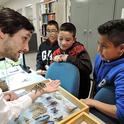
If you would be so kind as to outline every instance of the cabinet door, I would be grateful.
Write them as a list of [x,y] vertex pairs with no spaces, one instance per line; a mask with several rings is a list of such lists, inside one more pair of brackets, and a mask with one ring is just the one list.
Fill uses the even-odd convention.
[[71,3],[71,15],[70,19],[72,23],[76,26],[77,32],[77,41],[81,42],[82,43],[86,46],[87,46],[87,33],[88,19],[88,0],[85,0],[85,2],[78,1],[76,0],[72,0]]
[[[116,0],[115,11],[114,19],[120,19],[122,14],[122,9],[124,9],[124,0]],[[123,15],[124,15],[124,14],[123,13]],[[123,17],[123,19],[124,19],[124,18]]]
[[92,60],[93,62],[96,54],[97,44],[98,37],[97,28],[100,24],[101,24],[109,20],[113,19],[114,8],[115,0],[77,0],[73,1],[73,0],[71,2],[71,22],[74,23],[77,29],[77,37],[78,41],[79,41],[85,45]]
[[95,56],[97,52],[97,48],[98,34],[97,30],[98,26],[106,22],[107,21],[111,20],[113,19],[114,9],[115,0],[89,0],[89,18],[88,33],[88,41],[87,46],[88,46],[87,48],[89,49],[87,49],[89,53],[92,60],[93,62],[95,57]]

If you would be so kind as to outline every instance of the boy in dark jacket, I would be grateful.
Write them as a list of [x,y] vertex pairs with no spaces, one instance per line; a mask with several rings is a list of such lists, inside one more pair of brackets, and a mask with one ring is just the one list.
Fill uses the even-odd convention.
[[87,98],[89,92],[90,86],[90,76],[89,76],[92,70],[92,67],[90,59],[88,54],[83,44],[80,43],[76,41],[76,27],[71,23],[64,23],[60,26],[60,30],[58,36],[58,43],[60,48],[59,48],[53,52],[53,60],[59,62],[63,61],[71,63],[78,67],[80,74],[80,85],[79,94],[79,98]]
[[57,49],[59,47],[58,44],[58,40],[57,42],[58,35],[59,27],[57,22],[53,20],[52,20],[48,22],[46,31],[47,33],[47,37],[46,41],[42,43],[39,47],[39,51],[38,52],[36,62],[37,60],[36,69],[38,74],[43,74],[44,76],[44,73],[47,69],[49,66],[50,62],[52,59],[52,55],[53,51]]

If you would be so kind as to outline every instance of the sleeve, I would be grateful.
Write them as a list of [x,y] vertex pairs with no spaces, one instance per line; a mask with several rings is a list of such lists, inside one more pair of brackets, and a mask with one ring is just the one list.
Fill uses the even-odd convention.
[[81,70],[86,73],[89,74],[92,72],[92,66],[89,55],[88,54],[86,50],[84,51],[83,51],[76,55],[72,56],[69,55],[67,59],[67,62],[69,62],[75,65]]
[[12,101],[5,101],[4,97],[3,99],[3,94],[1,88],[0,91],[0,120],[1,124],[5,124],[6,123],[13,119],[17,118],[20,113],[32,104],[32,99],[27,95],[21,97],[16,100]]
[[[60,49],[61,48],[56,49],[52,54],[52,58],[54,58],[56,55],[60,55],[61,54]],[[52,64],[54,61],[53,60],[49,63]]]
[[37,52],[36,65],[36,70],[41,69],[45,68],[44,67],[44,64],[42,60],[42,49],[43,51],[42,47],[42,43],[39,47],[38,54]]
[[93,78],[97,83],[96,79],[97,81],[97,73],[98,73],[101,62],[100,55],[98,54],[96,54],[94,63],[93,66],[94,64],[93,74]]
[[116,100],[116,105],[117,109],[116,113],[117,117],[120,121],[120,122],[124,122],[124,69],[122,72],[118,74],[115,81],[115,85],[116,89],[115,88]]

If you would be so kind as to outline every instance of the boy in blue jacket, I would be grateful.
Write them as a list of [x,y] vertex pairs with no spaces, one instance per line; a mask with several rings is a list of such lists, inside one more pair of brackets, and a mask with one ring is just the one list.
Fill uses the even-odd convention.
[[98,45],[98,50],[99,54],[97,54],[94,69],[94,77],[96,84],[96,94],[93,99],[82,99],[83,103],[84,102],[91,107],[91,112],[108,124],[113,124],[124,123],[124,20],[120,19],[121,20],[115,20],[109,21],[103,24],[98,27],[99,38]]

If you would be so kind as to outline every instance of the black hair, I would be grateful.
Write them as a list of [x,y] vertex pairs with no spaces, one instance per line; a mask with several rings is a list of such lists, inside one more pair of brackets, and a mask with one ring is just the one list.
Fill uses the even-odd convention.
[[124,20],[123,19],[119,19],[117,20],[112,20],[107,22],[103,24],[98,27],[98,32],[100,35],[104,35],[107,36],[108,40],[114,44],[114,46],[119,46],[119,45],[124,43]]
[[74,38],[76,35],[76,29],[75,25],[69,22],[65,22],[67,23],[63,23],[60,27],[60,31],[67,31],[71,33],[73,33]]
[[34,27],[33,26],[27,18],[21,15],[21,14],[14,10],[9,8],[1,8],[0,11],[0,28],[3,33],[7,33],[12,36],[13,35],[19,31],[19,30],[24,29],[28,30],[28,31],[32,32],[34,31]]
[[59,26],[57,22],[55,20],[52,20],[48,21],[47,25],[54,25],[57,29],[58,30],[59,30]]

